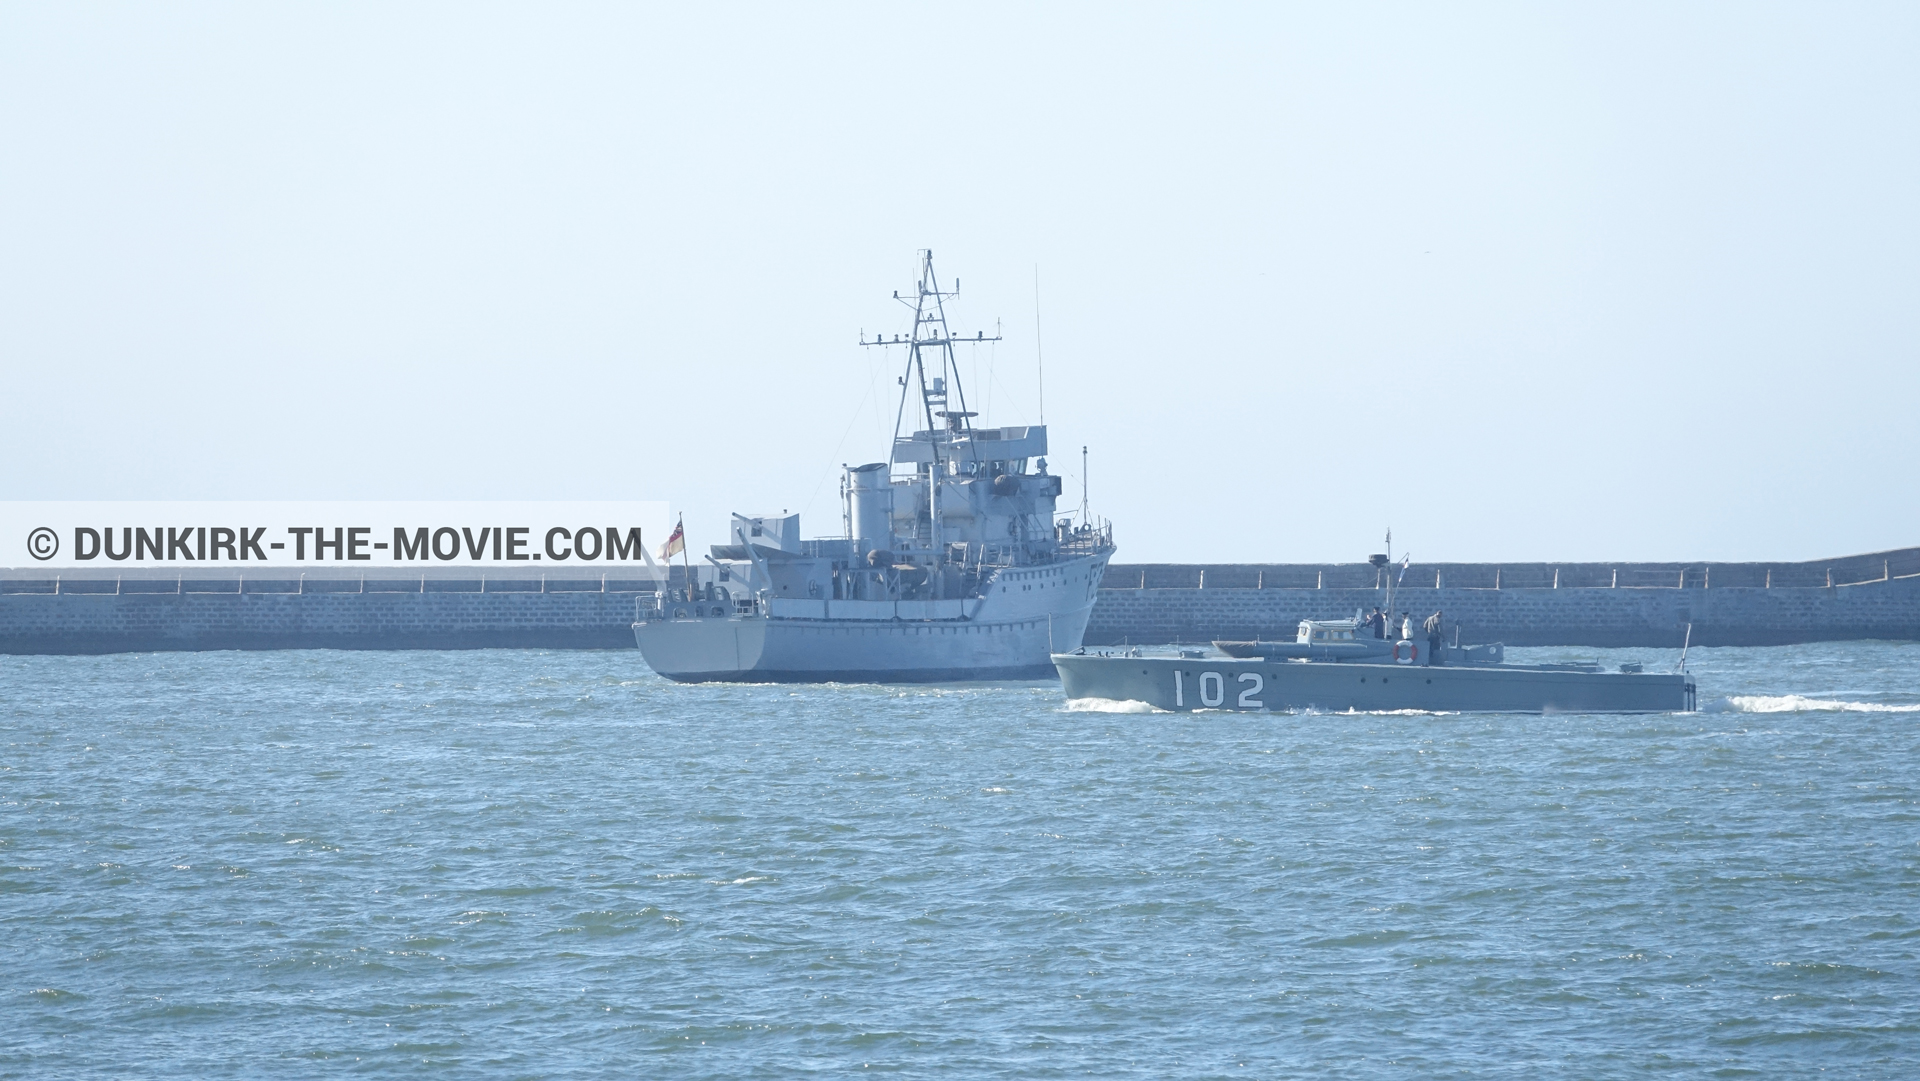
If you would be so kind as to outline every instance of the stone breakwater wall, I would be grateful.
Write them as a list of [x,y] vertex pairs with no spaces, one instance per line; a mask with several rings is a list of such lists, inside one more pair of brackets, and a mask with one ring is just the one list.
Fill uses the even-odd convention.
[[[1394,609],[1411,613],[1417,623],[1436,610],[1444,611],[1446,624],[1462,627],[1462,642],[1502,641],[1514,645],[1681,646],[1690,624],[1695,645],[1756,645],[1873,638],[1920,640],[1920,576],[1833,587],[1620,588],[1582,587],[1508,589],[1436,587],[1399,589]],[[1367,589],[1103,589],[1085,637],[1089,645],[1293,638],[1300,619],[1340,619],[1385,603],[1386,591]]]
[[1102,585],[1109,589],[1375,589],[1396,578],[1402,586],[1519,589],[1583,587],[1626,588],[1825,587],[1857,582],[1920,575],[1920,548],[1907,548],[1801,562],[1525,563],[1413,563],[1407,567],[1377,568],[1367,563],[1317,564],[1112,564]]
[[232,649],[310,649],[632,648],[637,606],[652,599],[652,582],[387,578],[280,580],[158,576],[119,579],[0,579],[0,654],[65,654]]
[[1089,645],[1293,637],[1299,620],[1344,618],[1386,602],[1388,581],[1398,580],[1393,607],[1422,620],[1436,609],[1462,628],[1462,642],[1502,641],[1517,645],[1679,646],[1692,626],[1692,642],[1705,645],[1749,645],[1874,638],[1920,640],[1920,547],[1801,562],[1422,564],[1381,569],[1368,564],[1113,564],[1108,572],[1086,636]]
[[[145,573],[108,574],[0,568],[0,653],[98,653],[167,650],[325,648],[361,649],[632,648],[631,622],[657,585],[647,580],[484,577],[456,567],[421,576],[309,576]],[[1694,643],[1705,645],[1770,644],[1870,638],[1920,640],[1920,548],[1797,564],[1638,564],[1412,565],[1393,605],[1422,619],[1437,608],[1462,627],[1463,640],[1529,645],[1679,646],[1691,623]],[[1087,632],[1087,644],[1202,642],[1215,639],[1290,638],[1302,618],[1343,618],[1386,601],[1380,571],[1368,565],[1136,565],[1111,566]],[[684,585],[683,569],[675,567],[668,587]]]

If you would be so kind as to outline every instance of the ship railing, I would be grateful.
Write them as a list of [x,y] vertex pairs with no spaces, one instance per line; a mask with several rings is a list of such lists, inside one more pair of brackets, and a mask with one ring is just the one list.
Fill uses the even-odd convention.
[[1083,535],[1074,534],[1069,541],[1030,541],[999,545],[970,545],[970,556],[965,565],[970,571],[984,575],[1003,569],[1049,564],[1064,558],[1075,558],[1112,548],[1111,530],[1092,530]]
[[1028,546],[1021,544],[980,545],[973,561],[975,567],[983,571],[1030,565],[1034,560]]
[[1058,549],[1062,554],[1077,556],[1091,554],[1105,548],[1113,547],[1111,523],[1100,526],[1085,526],[1070,530],[1062,530],[1059,536]]

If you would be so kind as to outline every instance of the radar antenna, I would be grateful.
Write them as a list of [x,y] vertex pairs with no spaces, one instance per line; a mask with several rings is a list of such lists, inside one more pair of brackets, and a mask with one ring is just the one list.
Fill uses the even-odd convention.
[[974,412],[969,410],[954,348],[956,342],[981,343],[1001,341],[998,329],[991,339],[980,330],[971,338],[952,336],[944,308],[945,299],[960,295],[958,278],[949,292],[940,289],[933,266],[931,249],[919,250],[919,279],[912,297],[902,297],[896,290],[893,298],[914,311],[913,328],[904,340],[897,334],[890,340],[877,332],[873,341],[859,340],[862,347],[905,345],[907,352],[905,373],[897,380],[902,389],[893,440],[899,442],[906,404],[917,388],[933,459],[929,466],[928,503],[930,544],[936,553],[941,550],[939,502],[940,478],[947,468],[942,456],[943,443],[972,436]]
[[947,298],[959,296],[959,281],[950,292],[939,289],[930,249],[919,250],[919,281],[912,297],[902,297],[897,290],[893,298],[914,311],[913,329],[906,338],[896,335],[890,340],[877,332],[873,341],[859,340],[862,347],[907,347],[906,369],[899,382],[902,387],[901,407],[897,413],[894,438],[898,440],[906,402],[917,384],[923,414],[929,433],[944,428],[953,433],[971,432],[974,413],[968,409],[954,349],[955,343],[984,343],[1002,341],[998,329],[992,338],[979,331],[971,338],[952,335],[943,306]]

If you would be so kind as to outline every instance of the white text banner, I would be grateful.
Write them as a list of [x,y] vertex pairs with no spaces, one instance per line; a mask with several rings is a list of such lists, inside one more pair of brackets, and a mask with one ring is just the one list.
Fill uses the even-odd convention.
[[150,502],[0,501],[0,566],[97,568],[120,567],[211,568],[222,565],[272,567],[428,567],[438,565],[557,567],[589,565],[596,568],[645,565],[644,545],[663,542],[670,526],[668,505],[658,501],[353,502]]

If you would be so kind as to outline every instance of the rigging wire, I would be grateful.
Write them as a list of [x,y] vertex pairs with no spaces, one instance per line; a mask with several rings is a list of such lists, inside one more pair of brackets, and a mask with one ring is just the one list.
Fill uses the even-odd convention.
[[994,368],[997,357],[997,333],[996,340],[990,347],[988,380],[984,387],[986,400],[983,418],[988,426],[992,426],[992,389]]
[[[870,379],[869,391],[857,405],[849,422],[828,460],[837,457],[853,427],[860,419],[874,388]],[[829,464],[804,505],[801,514],[803,518],[810,509],[826,479],[833,471],[833,466]]]
[[1003,382],[996,379],[995,383],[999,386],[1000,392],[1003,396],[1010,400],[1011,406],[1015,411],[1021,421],[1025,423],[1028,416],[1021,401]]
[[1035,298],[1036,364],[1040,423],[1044,426],[1044,365],[1041,336],[1040,293],[1039,269],[1036,262],[1034,270]]

